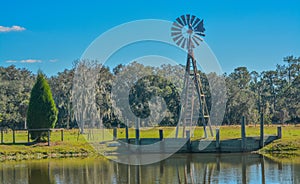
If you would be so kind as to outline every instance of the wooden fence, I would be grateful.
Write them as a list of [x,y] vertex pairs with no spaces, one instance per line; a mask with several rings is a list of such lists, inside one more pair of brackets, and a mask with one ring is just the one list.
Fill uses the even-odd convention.
[[[50,133],[53,132],[60,131],[61,133],[61,141],[65,140],[64,139],[64,129],[60,128],[60,129],[41,128],[42,129],[28,129],[18,130],[12,129],[12,144],[15,144],[16,142],[16,131],[22,131],[27,132],[27,143],[30,143],[30,132],[39,132],[37,131],[47,132],[47,142],[49,147],[50,145]],[[4,131],[5,130],[1,129],[1,144],[2,144],[6,143],[4,141]]]

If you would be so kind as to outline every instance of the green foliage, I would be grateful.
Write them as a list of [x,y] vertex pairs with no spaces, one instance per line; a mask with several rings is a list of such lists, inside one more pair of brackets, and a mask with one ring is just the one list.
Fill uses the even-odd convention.
[[[37,76],[37,79],[35,84],[33,88],[32,88],[29,105],[27,115],[27,119],[28,127],[29,129],[50,128],[54,128],[55,124],[57,120],[58,111],[55,104],[54,100],[53,100],[51,91],[48,83],[46,80],[44,75],[43,75],[40,71]],[[35,140],[39,141],[45,136],[45,132],[38,132],[34,131],[36,132],[30,132],[31,136],[31,139],[35,139]]]
[[[131,109],[136,116],[141,118],[145,118],[149,117],[153,110],[158,110],[158,113],[160,113],[157,103],[150,103],[151,99],[156,96],[163,98],[166,104],[168,111],[169,111],[168,116],[164,117],[161,122],[156,122],[160,125],[175,125],[179,118],[180,106],[180,95],[177,90],[175,85],[169,81],[161,77],[154,75],[149,75],[138,80],[135,85],[131,89],[129,96],[129,102]],[[152,105],[154,108],[150,109]]]
[[28,107],[30,92],[34,82],[34,77],[32,73],[25,69],[17,69],[14,65],[7,67],[0,67],[0,125],[3,124],[8,125],[11,127],[15,126],[17,128],[23,128],[25,123],[27,109]]
[[[284,58],[284,65],[277,65],[276,69],[260,72],[254,71],[250,71],[245,67],[237,67],[232,73],[219,76],[213,73],[206,74],[199,72],[207,99],[208,108],[211,109],[211,100],[212,92],[221,94],[225,93],[225,89],[216,91],[210,91],[210,87],[217,88],[222,88],[223,84],[219,84],[218,77],[224,77],[226,81],[227,93],[228,102],[227,100],[225,117],[222,124],[240,124],[241,120],[241,116],[246,116],[247,124],[255,124],[259,122],[260,113],[264,113],[265,124],[278,123],[300,123],[300,79],[299,75],[300,71],[300,57],[289,56]],[[176,89],[170,84],[162,87],[152,86],[151,81],[141,81],[133,88],[137,89],[136,97],[142,97],[147,100],[145,104],[149,101],[150,97],[163,96],[168,96],[168,99],[176,99],[176,90],[180,95],[183,83],[184,66],[163,65],[159,67],[144,66],[144,65],[134,62],[128,65],[118,65],[112,70],[106,67],[94,65],[95,62],[85,62],[82,66],[78,60],[72,69],[63,71],[52,77],[48,80],[53,96],[58,109],[58,118],[56,127],[71,128],[77,127],[76,116],[73,109],[77,108],[72,104],[77,97],[72,92],[74,81],[75,68],[82,67],[82,69],[88,69],[92,67],[100,74],[96,83],[96,92],[95,96],[96,108],[96,112],[91,112],[88,107],[82,107],[86,114],[97,113],[101,122],[95,122],[97,126],[103,124],[108,127],[126,124],[117,118],[122,109],[122,105],[117,108],[113,107],[112,93],[113,81],[119,76],[123,77],[120,84],[114,86],[120,93],[129,94],[122,85],[126,85],[129,83],[125,79],[135,79],[136,82],[143,77],[156,75],[166,79],[168,81],[176,81]],[[35,81],[36,76],[26,69],[19,69],[12,65],[7,67],[0,67],[0,126],[8,125],[11,127],[24,128],[29,103],[30,93]],[[176,100],[171,102],[172,110],[168,112],[162,125],[175,125]],[[155,108],[159,101],[154,98],[150,98],[153,105],[149,104],[151,111],[159,112],[161,109]],[[128,98],[121,97],[117,103],[124,104],[128,104]],[[85,92],[83,98],[88,98],[89,93]],[[94,76],[90,74],[87,80]],[[216,101],[220,102],[225,99],[219,99]],[[148,91],[152,93],[143,93]]]

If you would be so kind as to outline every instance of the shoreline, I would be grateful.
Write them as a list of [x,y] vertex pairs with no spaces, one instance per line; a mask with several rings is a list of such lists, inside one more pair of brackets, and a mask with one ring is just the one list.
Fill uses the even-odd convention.
[[[96,157],[100,158],[107,159],[106,156],[96,152],[95,150],[93,151],[85,151],[79,150],[75,151],[75,150],[67,153],[63,152],[31,152],[31,153],[19,151],[13,152],[8,152],[4,155],[1,151],[0,154],[0,164],[2,161],[2,163],[6,161],[13,161],[36,160],[52,159],[83,158],[91,158]],[[289,150],[281,150],[281,151],[269,149],[275,147],[276,147],[280,144],[276,143],[270,143],[274,145],[268,145],[265,147],[256,151],[248,152],[241,152],[239,153],[259,154],[267,157],[273,160],[281,161],[286,162],[290,162],[294,159],[298,161],[300,164],[300,146],[297,150],[296,148],[288,151]],[[222,153],[217,153],[218,154],[235,154],[237,153],[220,152]],[[190,153],[193,154],[209,154],[211,153]],[[183,154],[181,153],[174,153],[177,154]],[[212,153],[212,154],[216,154],[216,153]]]
[[[25,140],[27,140],[27,135],[21,132],[16,133],[18,142],[15,144],[10,143],[12,134],[9,132],[4,135],[5,144],[0,144],[0,162],[11,160],[21,161],[22,160],[29,160],[59,158],[81,158],[98,156],[96,157],[106,157],[95,151],[91,145],[87,143],[85,135],[79,135],[77,128],[72,130],[65,130],[64,136],[64,141],[61,141],[61,136],[59,132],[51,132],[51,142],[50,146],[46,146],[46,143],[33,144],[31,145],[26,144]],[[281,139],[278,139],[269,144],[264,147],[253,152],[277,159],[286,158],[300,158],[300,125],[291,126],[283,126],[283,134]],[[220,141],[240,137],[240,127],[230,126],[232,127],[224,126],[220,126]],[[149,131],[141,131],[141,138],[158,138],[158,129],[164,129],[167,135],[171,132],[171,128],[167,127],[159,127]],[[247,126],[246,131],[247,136],[259,135],[259,127]],[[267,135],[274,134],[276,133],[276,126],[265,126],[265,131]],[[125,134],[123,129],[118,129],[118,135],[120,139],[125,138]],[[195,137],[201,137],[201,127],[198,127],[195,133]],[[104,138],[110,141],[112,138],[112,129],[111,134]],[[130,130],[130,138],[134,137],[134,129]]]

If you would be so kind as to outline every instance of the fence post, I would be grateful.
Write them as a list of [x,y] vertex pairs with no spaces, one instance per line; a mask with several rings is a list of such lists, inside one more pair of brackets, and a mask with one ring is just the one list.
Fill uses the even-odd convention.
[[64,141],[64,129],[61,129],[61,141]]
[[125,129],[126,142],[129,143],[129,137],[128,126],[126,126]]
[[220,147],[220,130],[218,129],[216,129],[216,148],[219,149]]
[[140,134],[139,129],[135,129],[136,137],[136,145],[139,145],[140,139]]
[[13,127],[13,144],[15,144],[15,129]]
[[161,142],[163,139],[163,130],[161,129],[159,129],[159,138]]
[[135,140],[137,146],[138,145],[140,144],[140,130],[139,132],[140,123],[139,118],[136,118],[136,125],[135,129],[136,137],[136,142]]
[[245,124],[245,118],[243,115],[241,125],[241,134],[242,140],[241,145],[242,151],[245,151],[245,141],[246,137]]
[[50,146],[50,129],[48,129],[48,146]]
[[277,138],[280,139],[282,138],[282,127],[280,126],[278,127],[277,128]]
[[191,143],[190,134],[190,130],[186,130],[186,136],[188,140],[187,143],[187,148],[189,152],[191,149]]
[[3,137],[3,129],[1,127],[1,144],[5,143],[4,142]]
[[260,146],[261,148],[264,147],[264,120],[263,113],[261,113],[260,122]]
[[29,144],[30,140],[30,133],[28,129],[27,131],[27,141]]

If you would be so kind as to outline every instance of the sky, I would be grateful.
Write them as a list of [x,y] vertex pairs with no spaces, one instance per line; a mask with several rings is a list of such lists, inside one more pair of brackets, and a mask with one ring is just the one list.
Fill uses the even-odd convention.
[[127,22],[144,19],[159,19],[173,21],[179,16],[185,14],[192,14],[204,19],[206,31],[205,40],[216,56],[224,72],[231,73],[236,67],[246,66],[250,71],[254,70],[259,71],[275,69],[276,64],[283,64],[283,57],[290,55],[299,56],[300,46],[300,1],[294,0],[281,1],[273,0],[228,0],[224,1],[208,0],[204,1],[200,0],[136,0],[118,1],[114,0],[106,1],[69,1],[5,0],[1,0],[0,13],[0,66],[14,65],[21,68],[26,68],[35,73],[41,68],[48,76],[54,75],[66,69],[70,69],[74,60],[79,59],[89,45],[101,34],[114,27]]

